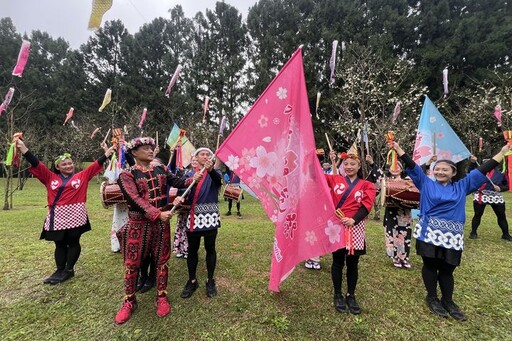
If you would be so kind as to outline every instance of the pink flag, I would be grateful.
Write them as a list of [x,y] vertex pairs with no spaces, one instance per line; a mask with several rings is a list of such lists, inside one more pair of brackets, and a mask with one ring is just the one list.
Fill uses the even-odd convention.
[[144,108],[143,111],[140,121],[138,125],[138,127],[142,129],[142,126],[146,118],[147,112],[147,108]]
[[275,225],[275,235],[271,265],[269,289],[273,291],[279,291],[279,284],[289,276],[296,265],[302,261],[315,256],[319,256],[345,247],[344,235],[341,234],[341,224],[335,214],[335,208],[317,156],[305,82],[302,58],[302,50],[299,48],[224,142],[217,152],[218,157],[231,169],[256,193],[266,212]]
[[66,116],[65,120],[63,124],[64,126],[72,117],[74,112],[74,108],[72,107],[71,107],[68,112]]
[[494,115],[496,118],[498,122],[498,126],[501,126],[502,122],[502,110],[500,104],[496,105],[494,111]]
[[182,67],[181,65],[178,65],[174,73],[166,90],[165,95],[166,97],[170,97],[169,96],[173,87],[177,81],[179,77]]
[[398,101],[395,106],[392,117],[392,124],[395,124],[398,117],[400,113],[401,109],[401,103],[402,102]]
[[29,41],[23,40],[22,43],[19,53],[17,63],[13,70],[12,75],[22,77],[23,72],[29,57],[31,43]]
[[12,87],[10,87],[4,98],[4,100],[0,105],[0,116],[2,116],[3,111],[7,111],[7,109],[12,99],[15,89]]

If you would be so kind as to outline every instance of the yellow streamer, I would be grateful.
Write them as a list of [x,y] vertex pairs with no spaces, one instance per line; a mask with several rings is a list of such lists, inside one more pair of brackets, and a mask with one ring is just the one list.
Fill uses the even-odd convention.
[[92,9],[92,10],[88,26],[88,29],[92,30],[96,30],[100,28],[103,16],[112,6],[113,0],[93,0]]

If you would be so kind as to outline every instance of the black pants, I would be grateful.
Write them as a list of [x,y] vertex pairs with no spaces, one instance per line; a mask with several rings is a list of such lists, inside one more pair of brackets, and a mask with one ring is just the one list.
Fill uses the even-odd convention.
[[217,256],[215,247],[217,234],[217,229],[209,231],[191,232],[187,231],[188,245],[188,253],[187,264],[189,276],[189,280],[196,280],[196,273],[198,262],[198,252],[200,245],[201,237],[204,237],[204,247],[206,251],[206,264],[208,275],[208,279],[213,279],[216,265]]
[[[230,213],[232,209],[233,199],[228,199],[228,210]],[[237,201],[236,204],[237,212],[240,212],[240,201]]]
[[508,223],[506,218],[505,209],[505,204],[481,204],[476,201],[473,201],[474,212],[474,216],[472,220],[472,229],[471,233],[476,234],[481,221],[482,216],[484,212],[486,205],[490,205],[492,208],[497,218],[497,222],[502,231],[503,236],[509,236],[509,230]]
[[143,284],[147,279],[151,279],[153,282],[156,281],[156,266],[155,261],[152,255],[150,254],[145,258],[143,259],[139,270],[140,276],[139,274],[140,279],[139,279]]
[[74,266],[79,258],[81,251],[81,247],[79,242],[80,236],[75,237],[66,237],[62,240],[58,241],[54,241],[55,245],[55,250],[54,255],[57,269],[73,270]]
[[453,274],[456,266],[448,264],[443,259],[424,257],[423,258],[422,276],[428,297],[437,297],[437,283],[439,283],[443,301],[447,302],[451,302],[452,300],[454,288],[454,278]]
[[346,248],[340,249],[332,253],[333,257],[333,261],[331,269],[331,273],[334,290],[335,294],[342,294],[342,274],[343,268],[346,262],[347,267],[347,271],[346,275],[347,279],[347,293],[354,296],[358,278],[358,269],[359,255],[347,255],[347,250]]

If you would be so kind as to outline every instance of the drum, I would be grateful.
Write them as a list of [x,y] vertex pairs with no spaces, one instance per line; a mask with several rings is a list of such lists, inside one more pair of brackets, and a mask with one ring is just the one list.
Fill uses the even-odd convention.
[[408,179],[399,179],[383,178],[381,186],[381,206],[394,207],[409,208],[411,209],[419,207],[420,193],[412,181]]
[[238,201],[240,201],[240,200],[242,196],[243,190],[241,187],[233,185],[234,184],[227,184],[224,189],[223,196],[226,199],[230,199]]
[[118,184],[116,183],[110,183],[103,181],[100,187],[100,197],[102,204],[104,208],[109,208],[116,204],[122,203],[126,203],[126,202]]

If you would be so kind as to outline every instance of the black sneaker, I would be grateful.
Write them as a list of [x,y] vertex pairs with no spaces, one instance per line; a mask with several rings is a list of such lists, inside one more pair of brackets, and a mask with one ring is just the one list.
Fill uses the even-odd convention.
[[346,299],[346,303],[350,312],[351,313],[356,315],[361,313],[361,309],[356,300],[355,296],[353,295],[348,295],[347,293]]
[[232,214],[231,211],[229,211],[224,215],[229,216]]
[[500,238],[507,241],[512,241],[512,236],[510,235],[504,235]]
[[197,289],[199,285],[198,286],[198,282],[196,279],[193,283],[191,280],[188,280],[180,296],[182,298],[188,298],[192,296],[193,294]]
[[349,311],[345,303],[345,301],[342,294],[334,294],[333,301],[334,306],[337,312],[344,313],[350,312]]
[[66,269],[62,271],[58,277],[56,277],[56,281],[54,283],[50,283],[53,284],[62,283],[73,277],[74,277],[74,271],[73,269],[69,270]]
[[242,219],[242,216],[240,212],[236,212],[238,213],[236,214],[238,219]]
[[437,315],[444,317],[449,317],[448,313],[441,303],[439,299],[436,297],[427,297],[426,300],[427,306],[429,307],[430,311]]
[[452,317],[456,320],[461,321],[465,321],[466,319],[465,315],[464,314],[456,304],[452,301],[449,302],[441,301],[442,305]]
[[211,298],[217,295],[217,290],[216,286],[215,281],[214,279],[208,279],[206,283],[206,293],[207,297]]
[[54,284],[58,283],[57,278],[59,278],[61,276],[61,272],[65,270],[63,269],[57,269],[54,273],[45,279],[44,279],[43,283],[46,284]]
[[475,232],[471,232],[469,236],[470,239],[477,239],[478,237],[477,233]]

